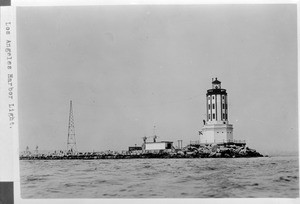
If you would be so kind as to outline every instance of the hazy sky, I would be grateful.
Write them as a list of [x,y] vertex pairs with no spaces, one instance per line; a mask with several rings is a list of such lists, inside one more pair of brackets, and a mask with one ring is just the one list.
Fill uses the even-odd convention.
[[210,5],[188,6],[120,6],[66,7],[17,7],[17,24],[19,101],[20,149],[24,150],[27,145],[32,149],[37,145],[42,149],[66,149],[69,105],[69,100],[73,101],[77,146],[78,150],[124,150],[135,144],[141,145],[143,136],[151,136],[155,124],[158,139],[176,141],[181,138],[186,145],[191,140],[199,140],[198,130],[202,128],[202,120],[206,118],[205,95],[207,89],[211,88],[211,77],[217,77],[222,83],[222,87],[227,89],[229,102],[229,122],[234,126],[234,139],[245,139],[250,147],[262,151],[294,151],[298,149],[297,76],[297,47],[296,4],[294,5]]

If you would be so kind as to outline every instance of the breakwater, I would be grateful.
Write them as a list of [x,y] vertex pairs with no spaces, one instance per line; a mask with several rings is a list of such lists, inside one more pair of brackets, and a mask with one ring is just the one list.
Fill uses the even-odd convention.
[[28,154],[20,155],[20,160],[65,160],[76,159],[80,160],[107,159],[139,159],[162,158],[166,159],[169,158],[228,158],[251,157],[264,157],[260,153],[255,150],[245,146],[241,146],[243,147],[233,145],[227,146],[209,145],[196,147],[190,145],[182,149],[161,150],[153,151],[141,151],[143,150],[135,151],[123,151],[122,153],[114,152],[98,153],[100,152],[78,152],[74,154],[64,154],[66,153],[58,154],[53,153],[51,154]]

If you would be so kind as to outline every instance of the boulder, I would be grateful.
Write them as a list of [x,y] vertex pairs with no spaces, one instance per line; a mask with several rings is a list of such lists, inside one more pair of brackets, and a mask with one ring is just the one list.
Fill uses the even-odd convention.
[[206,149],[202,152],[205,154],[210,154],[212,152],[210,150]]
[[225,152],[224,157],[228,158],[232,156],[231,155],[226,153]]
[[211,152],[209,155],[209,157],[215,157],[216,153],[217,152]]
[[229,150],[229,148],[225,147],[220,147],[220,152],[224,152]]
[[213,144],[211,150],[212,152],[216,152],[218,148],[219,148],[217,144]]

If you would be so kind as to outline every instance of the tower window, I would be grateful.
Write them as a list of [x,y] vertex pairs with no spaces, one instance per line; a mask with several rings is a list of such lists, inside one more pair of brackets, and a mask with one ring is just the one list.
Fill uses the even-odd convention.
[[212,99],[214,99],[214,96],[212,96]]
[[223,119],[225,119],[225,114],[223,112]]
[[215,119],[215,114],[213,112],[213,119]]
[[210,114],[208,114],[208,118],[210,121]]
[[223,99],[226,97],[222,96]]
[[212,107],[214,110],[215,106],[214,105],[216,104],[212,104]]
[[210,103],[208,106],[208,109],[210,109]]
[[225,108],[225,104],[223,102],[222,107],[223,105],[223,110]]

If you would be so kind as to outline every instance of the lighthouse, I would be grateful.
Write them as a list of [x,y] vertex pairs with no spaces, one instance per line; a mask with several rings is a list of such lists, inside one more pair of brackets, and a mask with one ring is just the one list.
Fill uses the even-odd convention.
[[221,82],[216,78],[212,78],[212,85],[211,89],[208,89],[206,95],[206,113],[207,117],[203,124],[202,131],[202,135],[200,135],[200,143],[224,143],[233,142],[233,125],[228,123],[228,98],[227,94],[226,89],[222,89]]

